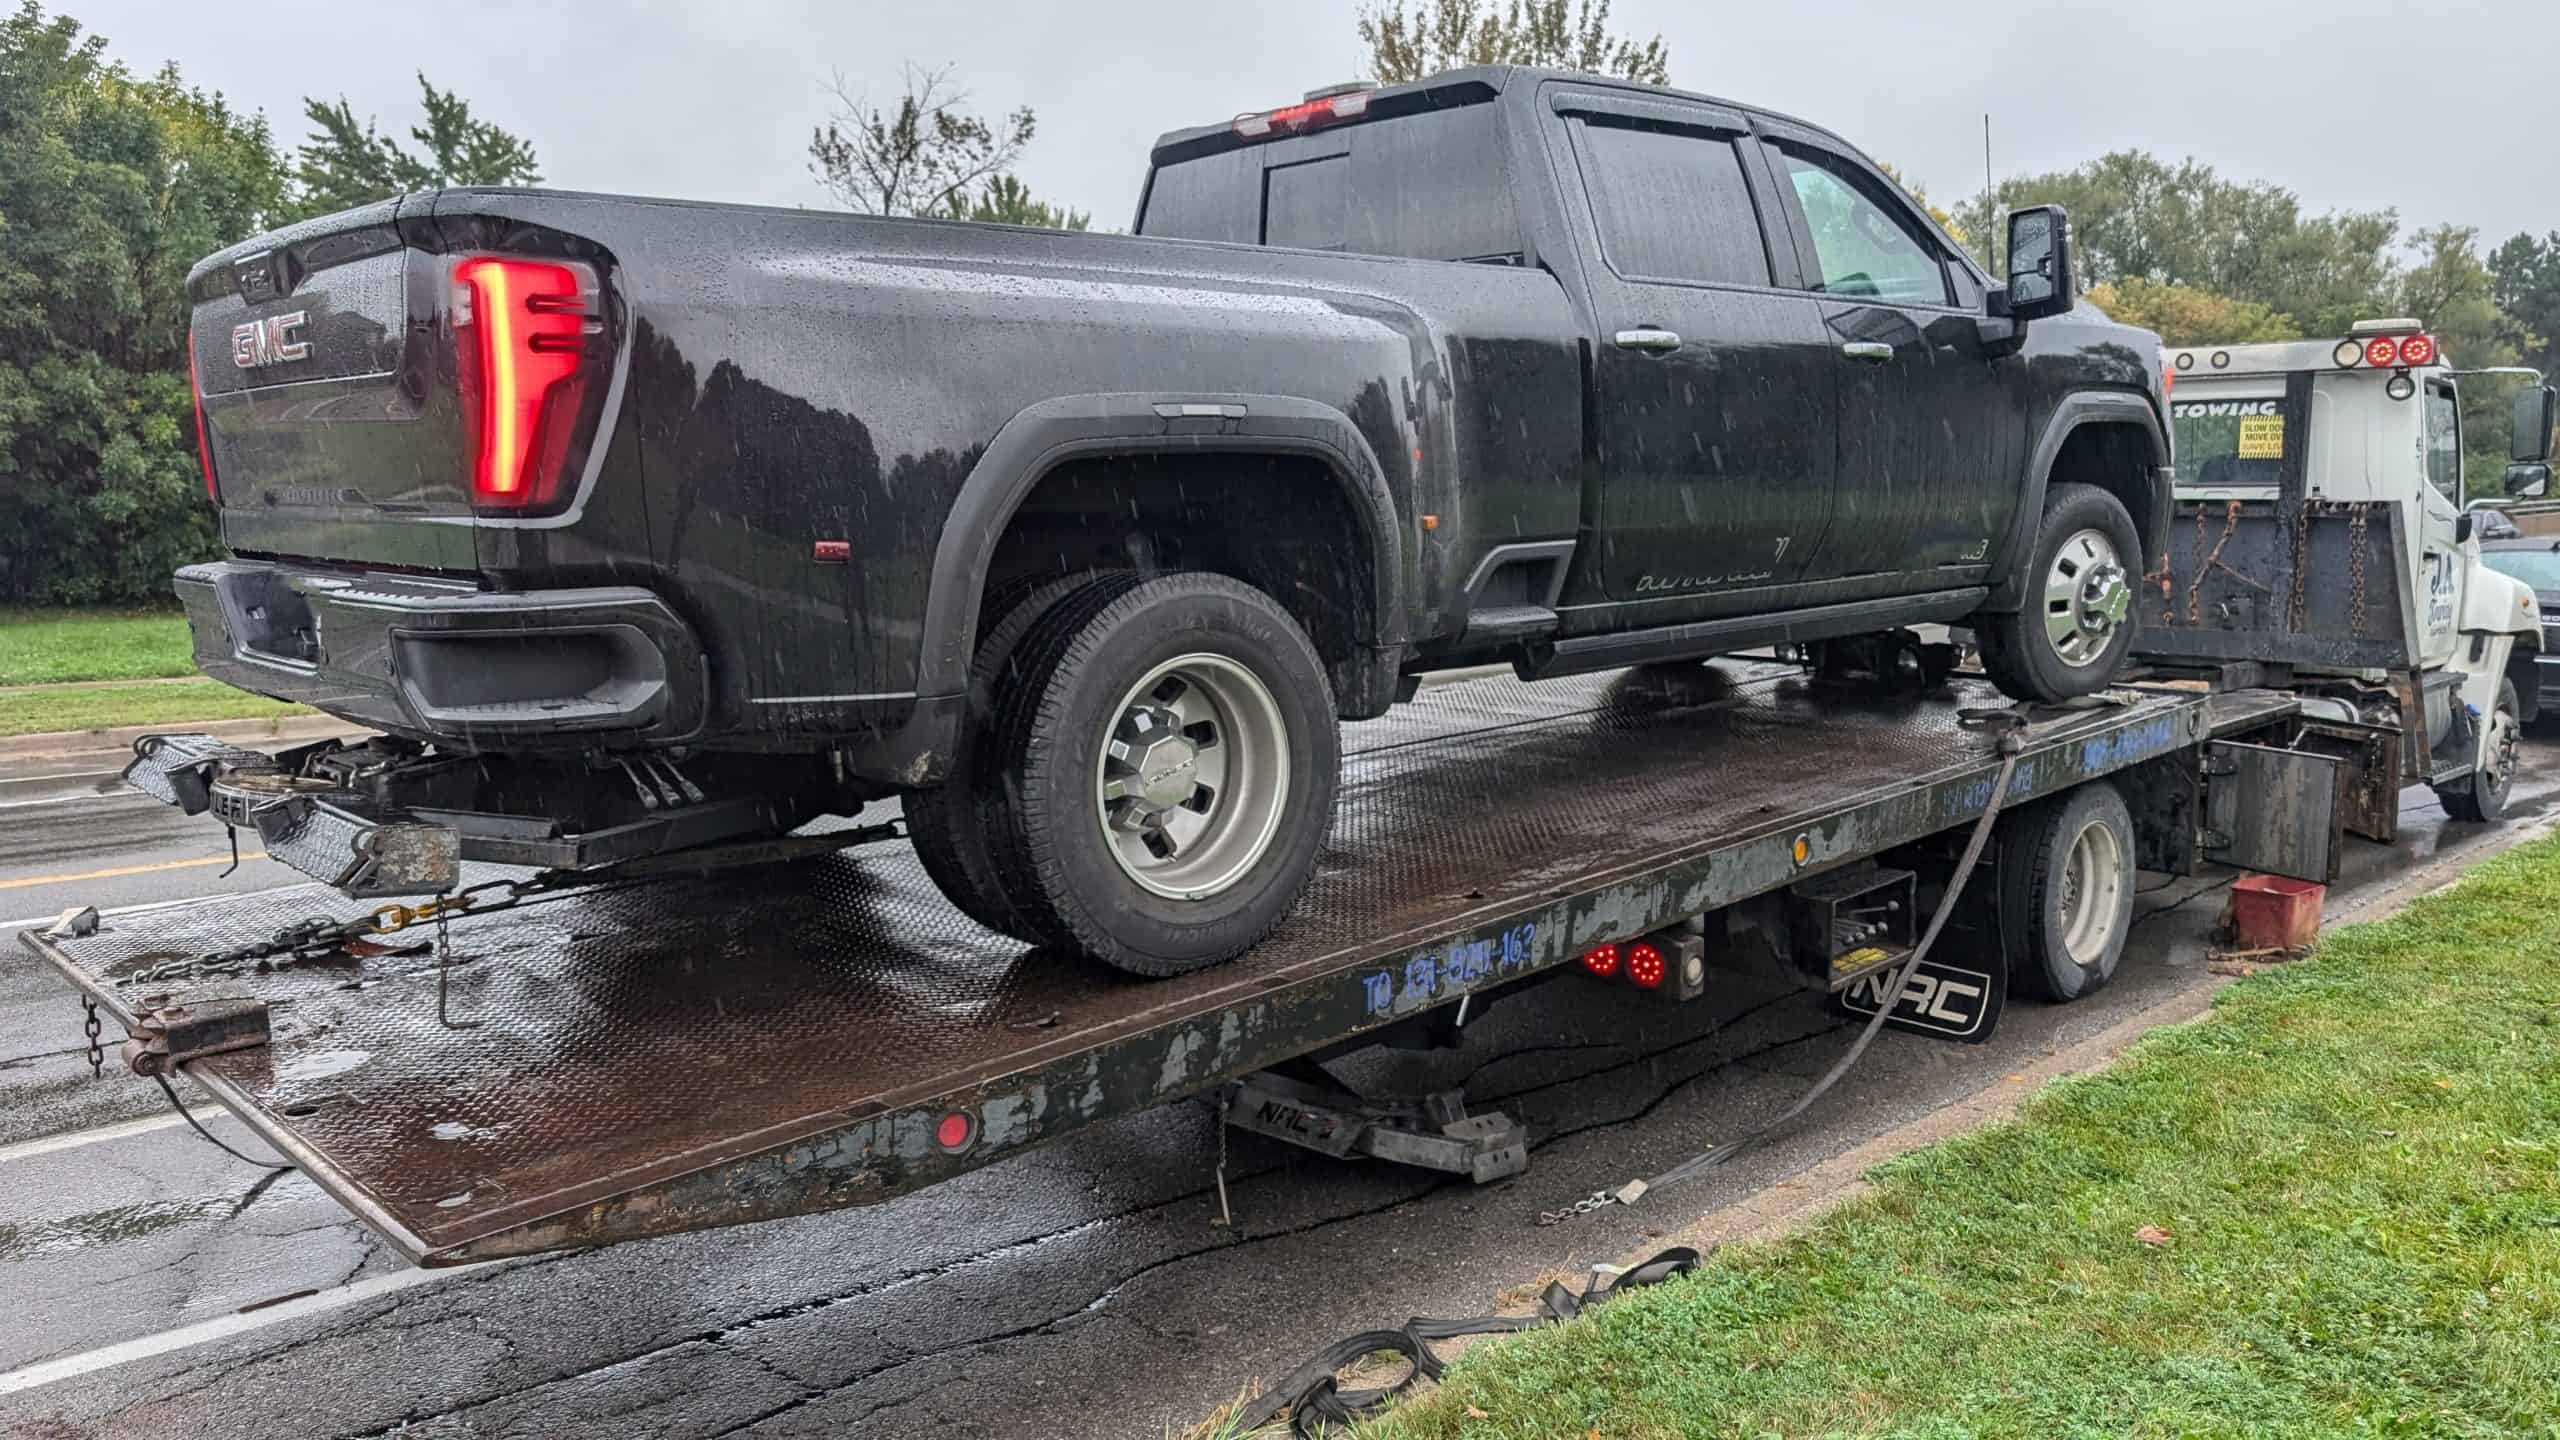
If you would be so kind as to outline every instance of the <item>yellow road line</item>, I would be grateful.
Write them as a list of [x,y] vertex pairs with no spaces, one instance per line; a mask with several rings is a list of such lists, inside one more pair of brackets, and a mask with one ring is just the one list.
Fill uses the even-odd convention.
[[[188,868],[233,864],[231,858],[227,855],[144,865],[117,867],[70,874],[50,875],[0,881],[0,890],[118,878]],[[245,862],[267,858],[265,850],[241,852],[239,862]]]

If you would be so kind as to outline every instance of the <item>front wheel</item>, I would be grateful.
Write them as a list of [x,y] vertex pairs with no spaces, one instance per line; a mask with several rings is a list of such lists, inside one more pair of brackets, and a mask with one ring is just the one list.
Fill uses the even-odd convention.
[[1004,820],[990,829],[1003,888],[1045,938],[1135,974],[1170,976],[1229,960],[1263,937],[1293,905],[1308,879],[1329,822],[1338,781],[1340,743],[1322,659],[1290,615],[1261,591],[1224,575],[1184,572],[1146,581],[1102,603],[1062,603],[1033,626],[1018,650],[1017,687],[1003,700],[993,739],[1002,759]]
[[2482,743],[2480,763],[2469,776],[2434,791],[2448,816],[2457,821],[2482,823],[2502,817],[2515,777],[2521,731],[2519,699],[2512,680],[2502,679],[2492,713],[2483,720],[2487,732]]
[[2091,484],[2066,482],[2050,487],[2031,556],[2022,607],[2014,613],[1983,615],[1974,624],[1985,673],[2013,700],[2053,703],[2097,692],[2112,684],[2125,663],[2138,624],[2133,602],[2140,571],[2140,544],[2132,519],[2118,499]]

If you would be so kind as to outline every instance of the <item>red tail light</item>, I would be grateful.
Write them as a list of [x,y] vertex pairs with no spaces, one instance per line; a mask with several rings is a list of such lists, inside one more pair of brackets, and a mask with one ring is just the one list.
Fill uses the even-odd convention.
[[1581,963],[1588,972],[1597,977],[1608,978],[1616,975],[1619,965],[1619,953],[1616,944],[1604,944],[1589,951],[1582,957]]
[[2398,342],[2389,337],[2378,337],[2367,343],[2365,354],[2366,365],[2375,368],[2390,368],[2397,362],[2399,354]]
[[462,398],[473,451],[473,495],[476,504],[506,508],[537,508],[556,496],[585,393],[588,299],[579,270],[553,262],[484,257],[467,260],[456,266],[456,328]]
[[1649,942],[1638,942],[1627,950],[1626,961],[1628,977],[1638,986],[1649,989],[1659,987],[1666,976],[1665,958],[1659,948]]
[[209,445],[209,434],[204,415],[203,397],[195,354],[194,336],[191,329],[188,333],[188,375],[200,464],[208,498],[218,506],[220,499],[213,460]]
[[2402,366],[2413,367],[2423,366],[2433,363],[2436,358],[2436,346],[2431,337],[2423,335],[2413,335],[2402,340],[2399,345],[2399,362]]

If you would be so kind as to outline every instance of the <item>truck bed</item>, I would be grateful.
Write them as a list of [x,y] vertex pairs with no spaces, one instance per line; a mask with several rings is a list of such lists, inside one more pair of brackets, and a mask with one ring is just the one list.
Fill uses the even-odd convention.
[[[1997,744],[1959,712],[2004,703],[1987,685],[1958,681],[1953,699],[1850,696],[1765,667],[1720,684],[1703,668],[1675,694],[1640,671],[1531,685],[1491,679],[1447,686],[1347,735],[1344,797],[1315,883],[1274,936],[1235,963],[1168,981],[1139,981],[993,935],[949,908],[902,845],[689,881],[566,894],[451,924],[446,1025],[431,949],[197,980],[131,983],[139,972],[354,908],[309,886],[137,916],[82,939],[21,938],[119,1021],[133,1021],[147,994],[187,1001],[253,994],[271,1005],[272,1043],[190,1062],[188,1073],[413,1261],[455,1263],[880,1201],[1114,1114],[1142,1109],[1568,962],[1590,945],[1709,909],[1967,822],[1988,802]],[[2011,784],[2014,804],[2287,712],[2282,696],[2121,692],[2037,727]]]

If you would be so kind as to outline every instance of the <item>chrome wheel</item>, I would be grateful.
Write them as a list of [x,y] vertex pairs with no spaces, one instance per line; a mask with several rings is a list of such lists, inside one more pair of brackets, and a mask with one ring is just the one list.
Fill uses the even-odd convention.
[[1197,900],[1217,895],[1245,876],[1268,849],[1280,825],[1289,780],[1288,727],[1270,691],[1249,669],[1226,656],[1202,653],[1177,657],[1152,668],[1113,708],[1114,721],[1102,740],[1096,799],[1096,815],[1118,866],[1137,884],[1162,897]]
[[2087,527],[2069,536],[2058,550],[2043,587],[2046,633],[2053,652],[2064,664],[2076,668],[2089,666],[2105,655],[2130,613],[2134,591],[2121,558],[2109,537],[2101,530]]
[[2516,768],[2520,726],[2503,693],[2488,717],[2482,753],[2489,789],[2502,805]]
[[2091,819],[2073,839],[2059,879],[2060,932],[2065,953],[2073,964],[2093,971],[2102,965],[2125,885],[2124,853],[2117,832],[2101,819]]

